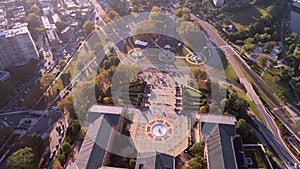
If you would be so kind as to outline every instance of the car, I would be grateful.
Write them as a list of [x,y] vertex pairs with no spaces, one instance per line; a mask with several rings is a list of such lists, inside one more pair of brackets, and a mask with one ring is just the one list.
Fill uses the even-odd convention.
[[52,105],[51,110],[57,110],[59,108],[57,106],[53,106]]

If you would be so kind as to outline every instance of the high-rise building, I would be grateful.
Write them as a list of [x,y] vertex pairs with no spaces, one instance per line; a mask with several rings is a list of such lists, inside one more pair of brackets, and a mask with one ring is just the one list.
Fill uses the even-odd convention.
[[28,30],[27,26],[21,26],[21,27],[8,30],[7,30],[0,32],[0,69],[4,69],[11,65],[20,65],[27,64],[30,60],[31,59],[38,59],[38,52],[33,40]]

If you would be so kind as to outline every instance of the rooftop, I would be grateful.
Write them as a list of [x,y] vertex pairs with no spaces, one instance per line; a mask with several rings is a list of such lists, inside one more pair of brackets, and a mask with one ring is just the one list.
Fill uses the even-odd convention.
[[47,16],[41,16],[41,19],[45,29],[51,29],[52,27],[49,20]]
[[[88,130],[83,142],[82,147],[79,153],[78,158],[76,162],[77,167],[81,169],[90,168],[99,168],[103,165],[103,161],[105,161],[105,156],[109,143],[112,132],[114,131],[113,126],[118,125],[113,122],[111,120],[112,119],[109,119],[114,116],[107,116],[104,114],[97,119],[92,123],[89,125]],[[113,118],[119,118],[119,115],[113,115],[117,116]]]
[[209,114],[201,114],[197,116],[197,117],[201,119],[201,122],[210,123],[216,123],[229,124],[234,125],[236,123],[236,119],[235,116],[231,115],[225,115]]
[[222,169],[232,169],[237,168],[237,165],[235,151],[233,144],[233,140],[236,136],[235,129],[235,120],[234,116],[220,115],[215,115],[207,114],[209,115],[204,115],[200,117],[201,122],[201,126],[202,140],[205,142],[207,150],[208,168],[215,169],[215,168]]
[[92,105],[89,110],[89,112],[98,113],[113,114],[121,114],[123,108],[121,107],[104,106],[100,105]]
[[0,36],[5,36],[5,38],[11,37],[22,34],[27,33],[28,33],[28,28],[26,26],[22,26],[22,27],[11,29],[0,32]]
[[155,152],[149,152],[145,153],[138,153],[136,163],[135,169],[139,169],[139,167],[143,167],[143,169],[171,169],[175,168],[175,157],[163,153]]

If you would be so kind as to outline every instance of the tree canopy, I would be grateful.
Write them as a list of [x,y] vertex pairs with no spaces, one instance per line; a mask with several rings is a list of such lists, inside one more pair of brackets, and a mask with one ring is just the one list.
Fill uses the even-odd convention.
[[44,74],[40,81],[40,82],[42,89],[46,89],[47,87],[51,85],[51,84],[54,80],[55,79],[55,75],[52,73],[47,73],[45,74]]
[[83,30],[86,35],[90,34],[95,28],[95,25],[90,21],[86,21],[82,27]]
[[11,155],[8,160],[8,166],[12,169],[36,169],[37,167],[36,159],[35,155],[32,150],[32,148],[26,147],[22,149],[20,149]]

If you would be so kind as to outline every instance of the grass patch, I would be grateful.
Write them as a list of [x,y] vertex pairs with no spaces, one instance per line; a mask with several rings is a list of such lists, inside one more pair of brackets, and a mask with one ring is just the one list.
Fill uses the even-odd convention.
[[300,128],[300,120],[297,120],[296,122],[296,126],[299,130]]
[[203,97],[203,95],[195,91],[188,88],[184,88],[184,94],[186,94],[193,97],[200,97],[198,98]]
[[258,90],[257,86],[255,85],[256,83],[248,74],[238,62],[239,61],[234,60],[234,62],[236,62],[240,69],[242,71],[246,78],[248,82],[250,82],[252,84],[255,91],[259,97],[260,97],[268,104],[270,108],[274,108],[276,107],[272,101],[265,95],[260,91],[262,90]]
[[231,80],[229,81],[237,82],[238,84],[239,80],[239,79],[231,64],[229,62],[225,69],[225,73],[226,79]]
[[[273,77],[277,75],[280,76],[282,76],[281,75],[278,69],[268,69],[264,74],[262,78],[266,84],[267,85],[277,94],[275,95],[281,96],[282,101],[283,100],[286,99],[287,101],[292,103],[296,101],[294,100],[297,100],[294,95],[292,90],[289,84],[289,81],[284,80],[280,80],[278,83],[274,82]],[[283,97],[285,98],[282,98]]]
[[256,6],[250,5],[249,7],[244,9],[238,10],[232,10],[230,20],[231,23],[236,26],[237,29],[243,29],[250,25],[252,23],[256,21],[262,16],[266,14],[268,12],[263,8],[265,7],[260,6]]
[[188,110],[199,111],[199,108],[207,104],[205,97],[205,95],[201,93],[201,94],[195,91],[188,88],[183,88],[182,93],[182,103],[183,109]]
[[274,83],[273,79],[274,75],[272,75],[268,70],[263,74],[262,78],[268,86],[272,88],[275,92],[277,94],[281,93],[281,90],[283,90],[278,84]]

